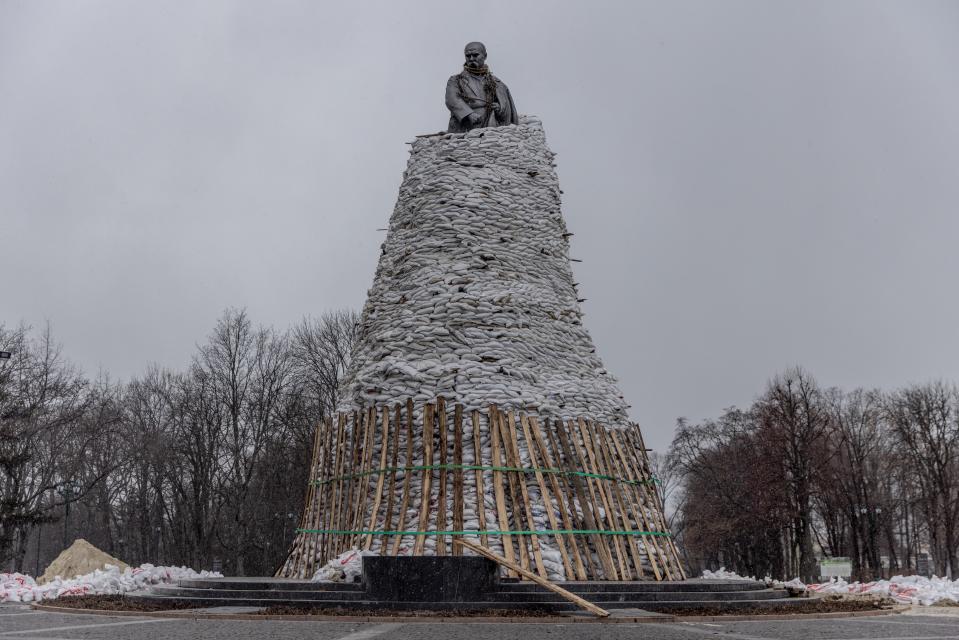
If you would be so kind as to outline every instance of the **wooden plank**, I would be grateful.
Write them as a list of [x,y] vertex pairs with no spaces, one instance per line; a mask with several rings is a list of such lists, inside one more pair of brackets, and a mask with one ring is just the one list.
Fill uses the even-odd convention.
[[[569,512],[564,503],[564,490],[560,482],[563,477],[551,472],[548,477],[558,511],[562,521],[563,529],[570,530],[576,529]],[[533,439],[545,468],[557,469],[554,463],[539,428],[538,422],[535,417],[529,417],[529,426]],[[586,580],[587,576],[580,557],[575,534],[563,534],[570,546],[569,555],[575,572],[567,570],[567,579],[574,578],[580,580]],[[547,500],[547,504],[550,508],[553,504]]]
[[[425,534],[429,522],[432,470],[426,469],[422,471],[421,482],[421,490],[420,494],[421,506],[417,531],[425,532],[416,536],[412,555],[422,555],[425,543]],[[433,463],[433,436],[434,406],[429,403],[425,403],[423,413],[423,446],[424,452],[423,465],[429,468]]]
[[[623,464],[624,477],[632,482],[637,480],[632,461],[627,450],[620,442],[618,432],[610,431],[611,439]],[[658,582],[663,579],[658,565],[661,552],[655,540],[655,536],[645,536],[642,542],[655,578]],[[646,514],[646,507],[643,496],[642,485],[632,484],[631,487],[636,505],[636,513],[638,513],[637,525],[648,531],[652,530]]]
[[[363,421],[363,431],[361,439],[360,460],[359,468],[352,471],[356,474],[356,492],[353,497],[353,514],[350,520],[350,531],[360,531],[363,526],[363,517],[366,512],[366,497],[369,492],[370,478],[366,474],[368,466],[372,467],[368,442],[370,434],[374,429],[376,418],[375,409],[371,420],[370,416],[371,408],[362,411]],[[350,534],[350,548],[357,547],[356,540],[358,534]]]
[[[564,474],[555,476],[567,501],[567,509],[560,511],[569,529],[582,529],[587,528],[585,521],[576,514],[577,495],[569,477]],[[582,534],[573,535],[573,539],[578,541],[572,548],[577,551],[575,558],[579,558],[579,548],[582,547],[582,557],[586,562],[585,572],[580,580],[599,579],[600,575],[600,570],[593,561],[593,554],[590,548],[590,538]],[[552,454],[553,467],[562,470],[567,469],[569,465],[564,462],[564,455],[558,442],[556,434],[563,426],[561,421],[547,421],[545,431]]]
[[[527,484],[526,472],[513,472],[519,486],[523,509],[526,517],[526,528],[530,531],[537,530],[533,515]],[[508,427],[509,445],[512,459],[511,466],[518,468],[523,468],[522,459],[520,453],[518,436],[513,413],[507,412],[506,426]],[[528,536],[533,557],[538,572],[545,580],[548,576],[542,558],[538,535],[533,534]]]
[[[555,515],[552,499],[542,472],[540,471],[541,465],[536,452],[537,445],[532,436],[530,422],[533,418],[523,415],[520,419],[521,426],[530,459],[530,463],[534,470],[534,474],[546,512],[548,521],[551,529],[560,530]],[[561,556],[566,578],[570,579],[574,576],[571,563],[567,552],[563,534],[552,534]]]
[[[573,487],[583,514],[587,529],[598,531],[603,529],[594,515],[597,508],[597,503],[592,485],[588,482],[584,482],[582,477],[577,475],[571,475],[567,478]],[[563,450],[565,463],[564,470],[569,471],[583,471],[586,466],[578,449],[575,445],[575,432],[570,421],[569,425],[558,424],[556,432]],[[618,576],[608,548],[602,534],[589,534],[589,538],[595,549],[604,573],[602,579],[611,580],[617,580]],[[598,575],[591,579],[601,579]]]
[[[322,492],[317,489],[316,483],[319,473],[319,468],[322,462],[320,458],[322,454],[322,425],[318,425],[314,440],[312,467],[310,477],[310,481],[303,513],[301,528],[308,529],[319,528],[314,525],[314,516],[318,507],[316,503],[322,496]],[[302,552],[305,562],[309,562],[314,555],[318,534],[300,534],[304,536]],[[304,567],[307,571],[309,567]]]
[[[338,491],[338,482],[334,479],[339,476],[338,469],[341,459],[341,452],[340,452],[342,433],[344,429],[345,414],[340,413],[337,417],[337,424],[333,447],[332,451],[333,459],[332,467],[330,476],[331,480],[330,484],[331,508],[329,509],[328,524],[323,528],[330,530],[334,528],[337,523],[337,516],[341,501]],[[328,554],[325,560],[328,560],[336,555],[336,551],[335,547],[337,539],[328,533]]]
[[[671,553],[672,561],[669,565],[672,577],[684,580],[688,578],[687,577],[683,563],[673,537],[665,537],[665,545]],[[632,427],[638,442],[638,451],[640,451],[645,464],[646,471],[648,479],[652,479],[652,471],[648,455],[641,429],[638,424],[633,423]],[[655,485],[650,485],[653,494],[655,495],[656,503],[659,507],[658,511],[661,521],[661,531],[669,531],[665,518],[665,508],[660,497],[659,491],[655,487]]]
[[[623,477],[618,468],[614,464],[608,444],[606,440],[605,429],[592,421],[587,421],[587,427],[591,434],[603,474],[619,479]],[[608,481],[608,488],[621,523],[622,531],[632,532],[633,528],[630,523],[630,518],[626,503],[623,487],[619,481]],[[623,543],[633,561],[636,573],[635,578],[640,579],[643,575],[642,563],[635,536],[627,534],[623,536]]]
[[[496,407],[491,405],[489,411],[489,429],[491,436],[491,464],[494,468],[493,474],[494,495],[499,526],[500,530],[505,532],[510,530],[509,516],[505,501],[505,492],[503,480],[503,472],[495,469],[495,467],[503,466],[500,456],[500,438],[497,415],[498,411]],[[511,563],[514,558],[512,542],[512,536],[504,532],[500,537],[502,541],[504,555]],[[513,577],[519,576],[514,570],[509,573]]]
[[[603,490],[609,510],[605,512],[612,531],[627,531],[624,526],[627,522],[624,509],[617,503],[616,496],[617,482],[598,478],[597,483]],[[615,477],[610,471],[602,452],[600,444],[597,440],[597,434],[591,421],[580,418],[579,422],[581,429],[585,429],[583,442],[587,442],[587,447],[592,453],[593,464],[597,474],[609,477]],[[620,534],[611,537],[616,549],[619,562],[619,568],[621,579],[627,580],[632,579],[630,557],[630,544],[631,536]]]
[[[484,480],[482,470],[477,469],[474,476],[476,489],[477,503],[476,507],[480,531],[487,531]],[[474,466],[483,466],[483,459],[481,443],[480,424],[480,416],[479,411],[473,410],[471,415],[473,443],[474,443]],[[483,532],[480,536],[481,545],[488,546],[488,536]]]
[[[354,475],[360,464],[359,455],[360,451],[359,440],[362,434],[362,417],[358,411],[354,411],[350,436],[345,444],[351,446],[348,466],[344,470],[344,475],[351,476],[345,480],[346,488],[346,498],[343,502],[344,506],[341,514],[341,525],[338,530],[351,530],[352,519],[355,509],[354,493],[356,488],[356,479]],[[340,548],[338,554],[350,548],[349,534],[342,534],[338,536]]]
[[[324,420],[326,432],[324,445],[325,451],[324,464],[320,478],[325,481],[331,480],[334,472],[335,437],[337,429],[331,416]],[[327,522],[327,516],[331,509],[331,502],[333,498],[333,483],[326,482],[322,487],[324,498],[322,508],[316,515],[317,529],[328,529]],[[319,553],[315,561],[325,564],[329,556],[330,542],[330,537],[329,533],[323,533],[321,539]]]
[[[508,515],[512,517],[512,522],[516,530],[524,529],[518,483],[515,472],[505,472],[510,500]],[[511,446],[509,433],[506,423],[507,418],[505,412],[499,411],[496,418],[502,446],[503,460],[493,462],[498,466],[512,466]],[[519,564],[525,568],[531,568],[527,536],[518,535],[516,540],[519,553]]]
[[678,548],[673,538],[671,537],[666,539],[672,553],[673,561],[673,568],[674,572],[679,574],[678,580],[686,580],[687,576],[684,565],[680,556]]
[[494,553],[478,545],[462,540],[457,543],[478,554],[494,561],[512,571],[517,573],[589,611],[599,617],[609,617],[609,612],[537,575]]
[[[642,435],[637,427],[635,431],[628,429],[623,433],[624,439],[627,444],[627,453],[633,460],[634,470],[637,479],[644,480],[643,484],[637,485],[644,502],[644,513],[648,511],[649,525],[649,531],[666,531],[666,524],[657,518],[663,513],[659,506],[657,491],[650,483],[653,477],[649,465],[649,460],[646,456],[646,451],[642,441]],[[668,554],[669,548],[668,541],[661,543],[659,536],[648,536],[646,542],[652,545],[656,552],[666,580],[672,580],[679,576],[674,574]],[[662,547],[666,547],[665,553]],[[637,440],[634,436],[639,436]]]
[[[464,523],[464,472],[462,468],[463,462],[463,408],[462,404],[456,404],[454,412],[454,427],[453,464],[457,467],[454,471],[453,493],[453,530],[458,531],[463,531]],[[453,555],[461,555],[463,548],[455,543],[463,536],[453,536]]]
[[[324,528],[328,530],[333,529],[336,515],[339,504],[339,500],[337,492],[337,484],[335,480],[338,474],[337,469],[339,458],[339,448],[344,416],[342,413],[337,415],[337,424],[334,430],[334,438],[331,450],[332,461],[332,465],[329,478],[331,480],[327,486],[330,493],[330,505],[325,515],[326,521]],[[326,561],[335,556],[335,539],[328,534],[327,547],[324,557]]]
[[[613,430],[591,422],[589,426],[595,430],[600,448],[607,462],[608,474],[619,479],[613,485],[621,509],[620,514],[623,520],[625,530],[633,531],[633,524],[640,531],[643,526],[639,511],[636,506],[636,496],[633,485],[627,482],[629,478],[622,460],[612,438]],[[640,547],[648,551],[644,541],[636,536],[628,536],[630,552],[637,572],[637,579],[643,579],[645,575]]]
[[[303,529],[320,529],[314,522],[314,516],[317,511],[317,501],[322,498],[323,492],[319,490],[315,484],[322,464],[322,441],[325,434],[321,421],[314,434],[308,484],[298,528]],[[301,577],[300,571],[304,572],[309,569],[305,565],[311,557],[309,551],[314,547],[319,534],[296,533],[294,537],[287,559],[275,575],[279,577]]]
[[[598,528],[613,531],[618,530],[612,515],[612,508],[608,500],[606,492],[606,481],[596,478],[587,478],[586,483],[592,489],[591,498],[595,501],[597,517]],[[586,432],[583,418],[571,421],[570,428],[573,433],[571,440],[575,449],[577,449],[583,463],[582,470],[592,474],[598,474],[599,470],[595,462],[591,443]],[[604,535],[603,541],[616,568],[616,575],[613,579],[621,580],[628,579],[623,562],[623,551],[619,543],[618,537],[613,535]]]
[[[345,515],[342,530],[353,530],[353,520],[356,511],[357,495],[357,479],[355,475],[357,471],[362,465],[361,453],[362,453],[361,439],[364,435],[363,428],[365,417],[365,412],[361,411],[354,414],[356,418],[350,442],[351,450],[349,466],[345,470],[346,474],[351,476],[348,480],[347,497],[345,504]],[[343,552],[353,546],[350,534],[344,534],[343,541]]]
[[[446,489],[448,473],[444,467],[447,463],[447,420],[445,400],[441,397],[437,397],[437,410],[439,421],[439,461],[440,465],[438,483],[437,520],[436,531],[447,531],[447,502]],[[446,536],[436,535],[436,555],[441,556],[447,555]]]
[[[670,579],[686,579],[686,573],[672,536],[661,539],[661,547],[665,547],[667,553],[663,562]],[[652,481],[653,475],[642,433],[638,425],[633,424],[632,432],[636,440],[634,452],[642,461],[642,468],[646,479]],[[660,498],[659,493],[654,484],[650,483],[646,487],[651,500],[652,510],[660,531],[669,532],[665,519],[665,509]]]
[[[334,493],[336,500],[336,507],[331,516],[330,530],[340,530],[344,528],[343,517],[345,498],[346,482],[343,476],[347,467],[348,447],[348,431],[350,415],[341,413],[337,439],[337,453],[336,470],[334,475],[336,479]],[[343,537],[338,534],[332,534],[331,543],[332,547],[331,558],[337,556],[341,551]]]
[[[363,448],[360,453],[361,463],[357,479],[356,508],[351,524],[351,531],[361,531],[365,521],[366,504],[370,491],[371,478],[369,474],[372,470],[374,462],[374,444],[377,419],[377,411],[373,405],[365,411],[365,416],[362,443]],[[351,534],[350,548],[359,547],[362,536],[358,534]]]
[[[317,428],[316,438],[315,461],[313,473],[310,484],[313,489],[313,495],[310,500],[309,517],[304,517],[304,522],[310,523],[300,528],[315,529],[322,529],[321,516],[324,512],[329,494],[327,485],[317,486],[317,482],[326,477],[325,470],[329,453],[327,443],[331,429],[331,420],[327,417],[321,421]],[[307,578],[312,577],[312,570],[322,550],[321,546],[323,534],[302,534],[309,535],[312,539],[303,551],[305,558],[304,573],[303,577]]]
[[[413,464],[413,433],[414,411],[412,400],[407,400],[406,439],[406,457],[402,496],[402,500],[397,527],[397,531],[403,531],[406,520],[410,497],[411,476],[413,472],[409,469]],[[397,556],[401,547],[402,536],[396,535],[394,541],[392,552],[393,556]]]
[[[619,451],[621,451],[627,478],[637,482],[645,482],[652,479],[640,471],[641,467],[637,466],[633,454],[633,443],[627,439],[628,431],[618,431],[611,434]],[[668,558],[664,553],[656,536],[644,537],[643,542],[652,558],[651,562],[657,580],[670,579],[672,574],[669,570]],[[643,484],[632,484],[644,530],[653,531],[657,529],[655,522],[650,519],[649,514],[653,511],[649,495],[648,487]],[[661,570],[659,564],[663,565]]]
[[[614,509],[608,494],[608,481],[596,478],[589,478],[590,483],[594,486],[602,507],[603,518],[611,531],[619,530],[614,515]],[[597,460],[594,449],[594,445],[583,418],[579,418],[577,422],[587,465],[589,472],[593,474],[602,475]],[[618,579],[629,580],[629,573],[625,561],[625,553],[619,536],[613,535],[605,537],[615,555],[614,559],[617,564]]]
[[[399,446],[399,437],[402,427],[402,411],[399,403],[397,403],[394,410],[392,453],[390,464],[389,480],[387,492],[388,498],[385,512],[384,531],[390,531],[393,523],[393,512],[395,500],[396,480]],[[386,555],[388,548],[389,535],[384,535],[381,540],[380,551],[381,555]]]
[[[379,509],[383,496],[383,491],[387,473],[385,470],[388,458],[390,428],[389,413],[389,406],[384,406],[382,410],[382,415],[381,420],[382,424],[381,449],[376,485],[369,523],[367,530],[371,531],[375,530]],[[372,544],[373,534],[371,533],[366,536],[366,541],[363,547],[364,550],[369,550]],[[371,448],[371,458],[373,451]]]

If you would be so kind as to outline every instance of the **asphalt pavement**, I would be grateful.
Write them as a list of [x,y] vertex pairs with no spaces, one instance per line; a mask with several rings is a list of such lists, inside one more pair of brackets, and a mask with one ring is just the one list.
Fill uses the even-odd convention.
[[0,609],[0,640],[142,640],[146,639],[191,640],[199,638],[213,640],[365,640],[375,638],[385,640],[478,640],[520,637],[524,640],[563,640],[594,639],[611,640],[647,638],[659,640],[703,640],[708,638],[742,640],[959,640],[959,616],[914,614],[851,618],[807,619],[782,621],[680,622],[633,624],[557,623],[500,623],[478,622],[403,623],[301,621],[180,619],[52,613],[32,610],[27,605],[1,604]]

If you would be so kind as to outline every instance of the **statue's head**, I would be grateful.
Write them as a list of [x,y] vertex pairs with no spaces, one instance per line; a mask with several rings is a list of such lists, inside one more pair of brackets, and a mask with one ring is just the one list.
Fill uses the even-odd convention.
[[466,45],[464,52],[467,67],[479,69],[485,65],[487,54],[486,49],[484,44],[480,42],[471,42]]

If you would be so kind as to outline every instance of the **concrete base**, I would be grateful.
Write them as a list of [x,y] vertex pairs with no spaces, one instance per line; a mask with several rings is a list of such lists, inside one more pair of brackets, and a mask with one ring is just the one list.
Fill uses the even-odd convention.
[[[499,580],[493,590],[484,596],[471,597],[462,585],[448,586],[449,591],[424,586],[415,592],[411,589],[401,590],[406,584],[398,573],[398,565],[384,567],[384,581],[378,586],[371,584],[383,597],[373,596],[363,584],[315,583],[304,580],[258,578],[228,578],[184,580],[177,586],[156,585],[143,595],[132,596],[152,601],[189,603],[196,607],[289,605],[306,608],[360,610],[404,610],[469,611],[500,609],[519,609],[549,613],[579,611],[578,606],[531,582]],[[808,602],[809,598],[790,598],[784,589],[768,589],[762,582],[689,580],[680,582],[560,582],[560,586],[607,610],[639,609],[666,613],[692,607],[705,607],[732,612],[745,609],[792,607]],[[417,582],[428,580],[427,570],[421,565]],[[436,600],[426,600],[432,595]]]
[[462,556],[368,556],[363,558],[363,577],[362,582],[367,598],[387,602],[474,602],[488,600],[498,587],[498,566],[492,561],[482,557]]

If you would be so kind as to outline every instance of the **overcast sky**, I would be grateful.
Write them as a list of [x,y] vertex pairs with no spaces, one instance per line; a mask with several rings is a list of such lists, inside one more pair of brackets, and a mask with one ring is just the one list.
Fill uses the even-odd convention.
[[284,329],[305,315],[363,304],[407,157],[407,140],[445,128],[444,83],[461,65],[463,44],[476,38],[488,44],[490,68],[509,84],[520,112],[541,116],[557,160],[578,280],[590,331],[653,447],[668,446],[677,416],[698,420],[751,401],[775,372],[800,363],[826,385],[890,388],[959,374],[959,2],[596,2],[225,2],[0,1],[0,323],[51,323],[69,358],[93,375],[99,367],[122,379],[141,373],[150,362],[182,369],[226,306],[246,307],[255,321]]

